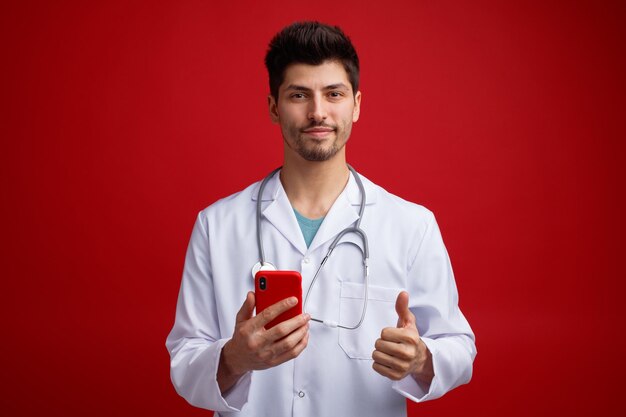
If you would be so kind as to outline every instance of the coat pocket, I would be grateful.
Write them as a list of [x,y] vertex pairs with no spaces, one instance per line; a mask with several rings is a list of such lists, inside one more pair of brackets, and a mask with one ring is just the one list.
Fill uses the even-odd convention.
[[[339,328],[339,345],[350,358],[371,360],[375,342],[380,336],[382,329],[386,327],[395,327],[397,323],[397,315],[395,311],[395,300],[402,289],[384,287],[369,285],[367,308],[364,320],[361,326],[355,330],[351,330]],[[340,323],[345,326],[353,326],[357,324],[361,316],[364,304],[365,284],[349,282],[342,282],[340,296]]]

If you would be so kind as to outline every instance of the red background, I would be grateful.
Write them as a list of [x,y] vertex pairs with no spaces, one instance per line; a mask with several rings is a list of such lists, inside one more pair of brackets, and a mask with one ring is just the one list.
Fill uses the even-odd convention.
[[33,2],[3,2],[0,7],[2,98],[1,103],[2,261],[2,382],[0,414],[9,416],[52,415],[72,416],[209,415],[184,403],[171,386],[164,340],[172,324],[186,244],[198,210],[262,177],[281,162],[282,138],[266,112],[267,77],[262,62],[268,39],[283,26],[299,19],[317,19],[342,26],[354,41],[362,61],[362,112],[348,147],[348,160],[362,173],[394,193],[427,206],[436,213],[455,268],[461,305],[476,332],[478,351],[473,381],[437,401],[409,407],[410,415],[436,416],[623,415],[625,408],[620,398],[626,369],[623,302],[624,171],[626,42],[624,2],[578,2],[406,1],[402,2],[322,1],[307,3],[275,0],[271,2]]

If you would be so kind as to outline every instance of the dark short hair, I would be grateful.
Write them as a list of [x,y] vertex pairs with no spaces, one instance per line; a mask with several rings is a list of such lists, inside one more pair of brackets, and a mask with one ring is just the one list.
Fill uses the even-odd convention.
[[284,79],[285,71],[290,64],[300,63],[314,65],[319,65],[327,61],[337,61],[341,63],[346,71],[354,94],[358,91],[359,79],[359,60],[355,49],[350,40],[339,27],[326,25],[315,21],[307,21],[305,22],[297,22],[282,29],[271,41],[265,59],[265,63],[269,76],[270,94],[278,101],[278,90]]

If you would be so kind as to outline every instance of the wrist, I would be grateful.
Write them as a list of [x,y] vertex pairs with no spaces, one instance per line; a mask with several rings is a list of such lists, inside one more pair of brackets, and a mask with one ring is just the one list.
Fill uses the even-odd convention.
[[412,372],[412,376],[421,386],[425,386],[429,387],[431,383],[434,378],[434,368],[433,364],[432,355],[430,351],[424,342],[420,338],[420,348],[422,351],[421,356],[424,358],[420,361],[421,365],[416,370]]
[[217,380],[220,390],[223,395],[231,389],[245,372],[239,374],[237,370],[233,365],[231,346],[229,345],[230,341],[228,341],[222,348],[220,355],[219,363],[217,371]]
[[245,370],[238,369],[237,363],[238,361],[233,358],[232,345],[232,341],[230,340],[223,345],[221,353],[219,367],[222,371],[223,375],[232,378],[238,378],[245,374]]

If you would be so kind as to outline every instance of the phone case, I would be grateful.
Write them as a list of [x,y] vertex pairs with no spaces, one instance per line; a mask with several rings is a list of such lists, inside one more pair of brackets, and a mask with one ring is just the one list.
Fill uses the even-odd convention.
[[[256,314],[258,314],[266,308],[288,297],[295,296],[298,300],[298,304],[290,309],[282,313],[264,327],[269,329],[279,323],[296,316],[302,313],[302,279],[299,271],[273,271],[263,270],[256,273],[255,280]],[[265,284],[261,285],[264,279]]]

